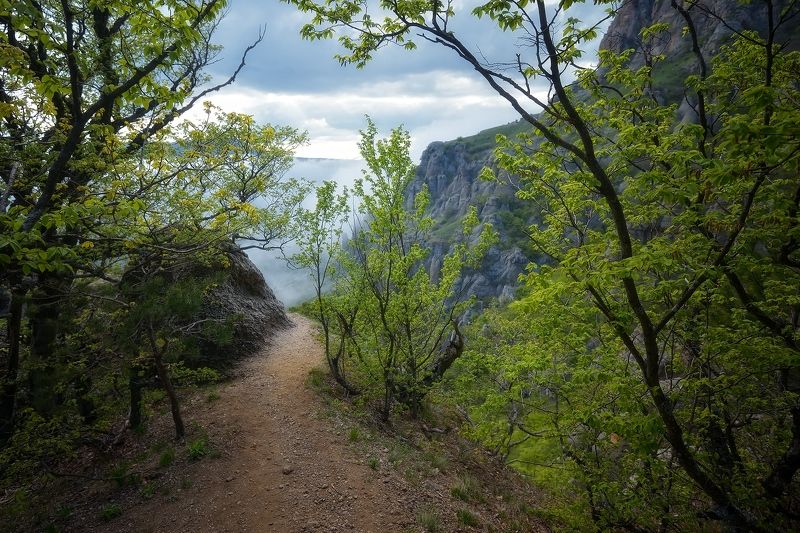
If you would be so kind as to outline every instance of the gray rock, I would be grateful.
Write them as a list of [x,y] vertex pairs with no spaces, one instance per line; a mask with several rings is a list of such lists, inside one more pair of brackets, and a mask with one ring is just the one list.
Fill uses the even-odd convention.
[[289,326],[290,322],[285,312],[283,305],[276,297],[259,270],[244,252],[237,249],[228,253],[230,264],[224,271],[224,279],[206,296],[202,313],[204,318],[227,319],[233,321],[234,331],[230,344],[220,345],[205,342],[202,349],[202,357],[222,362],[223,367],[239,358],[257,352],[274,333]]

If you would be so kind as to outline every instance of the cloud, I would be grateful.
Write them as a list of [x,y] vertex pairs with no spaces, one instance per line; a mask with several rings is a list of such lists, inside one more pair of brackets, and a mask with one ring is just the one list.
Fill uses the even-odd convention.
[[[210,100],[226,110],[251,114],[260,122],[293,126],[309,132],[311,143],[298,151],[299,158],[290,174],[315,180],[332,179],[348,186],[360,173],[361,164],[357,147],[359,132],[365,125],[364,115],[369,113],[382,133],[402,124],[412,136],[412,156],[417,159],[430,142],[465,136],[520,118],[511,106],[491,89],[482,77],[452,51],[415,37],[420,49],[410,52],[392,45],[380,50],[365,68],[343,67],[332,57],[341,50],[336,40],[310,42],[300,39],[299,30],[311,17],[284,3],[259,0],[231,0],[226,18],[220,24],[216,41],[225,46],[218,61],[208,70],[215,80],[225,79],[238,66],[241,51],[256,38],[261,27],[266,27],[265,40],[248,56],[247,65],[235,84],[212,96]],[[500,31],[494,22],[486,18],[479,20],[470,14],[476,0],[456,0],[453,5],[457,12],[448,25],[479,57],[494,63],[513,61],[517,53],[526,53],[526,47],[517,34]],[[252,252],[253,257],[281,299],[291,305],[311,295],[305,274],[287,269],[274,253]],[[576,15],[586,21],[603,10],[590,4],[577,6]],[[595,55],[593,51],[583,58],[589,63]]]
[[[211,73],[220,80],[238,64],[240,51],[257,35],[260,27],[266,27],[265,39],[251,54],[237,83],[210,99],[225,109],[253,114],[259,121],[291,125],[310,132],[311,144],[298,152],[302,157],[357,159],[358,130],[364,126],[364,114],[370,114],[383,132],[402,123],[412,134],[414,157],[418,157],[429,142],[474,134],[483,129],[518,119],[517,113],[489,87],[485,80],[452,51],[418,38],[419,50],[409,52],[393,45],[381,49],[364,69],[340,66],[332,56],[341,50],[336,40],[308,41],[300,39],[299,30],[311,17],[284,3],[255,0],[231,0],[227,17],[220,23],[217,38],[225,47],[219,62],[212,66]],[[477,1],[460,0],[453,6],[458,10],[447,26],[479,55],[491,62],[513,61],[516,52],[526,52],[517,32],[501,32],[492,20],[475,18],[470,13]],[[590,4],[577,6],[576,14],[585,20],[597,15],[602,9]]]
[[297,152],[300,157],[355,159],[359,157],[356,144],[368,113],[384,132],[401,124],[412,133],[412,153],[416,159],[430,142],[476,133],[481,130],[516,118],[516,114],[505,101],[477,80],[457,71],[436,70],[426,74],[407,74],[390,81],[365,82],[346,88],[337,88],[326,92],[310,91],[272,91],[267,88],[235,85],[211,97],[211,101],[225,110],[234,110],[252,115],[262,122],[291,125],[309,132],[311,143]]

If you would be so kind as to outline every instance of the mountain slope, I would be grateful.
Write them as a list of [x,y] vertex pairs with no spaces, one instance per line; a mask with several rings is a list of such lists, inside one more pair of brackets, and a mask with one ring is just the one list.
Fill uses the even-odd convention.
[[[410,207],[414,195],[426,185],[431,195],[429,213],[436,222],[430,244],[433,251],[425,265],[433,273],[438,272],[444,257],[458,238],[461,220],[471,205],[477,207],[480,221],[492,224],[500,235],[500,243],[492,248],[479,269],[465,274],[459,288],[485,302],[495,298],[505,301],[510,300],[519,284],[519,278],[530,262],[541,263],[545,258],[536,254],[526,236],[526,229],[540,220],[540,214],[531,202],[516,199],[513,178],[505,177],[505,183],[487,183],[477,178],[484,166],[495,167],[493,153],[496,135],[501,134],[512,137],[532,129],[522,120],[482,131],[475,135],[444,142],[434,142],[424,151],[416,176],[407,193],[407,202]],[[656,64],[653,74],[656,85],[656,97],[663,103],[679,103],[678,116],[681,120],[691,120],[694,115],[692,98],[684,92],[684,80],[698,65],[690,38],[684,34],[685,21],[668,0],[630,0],[621,6],[600,44],[601,48],[617,52],[631,48],[641,48],[640,30],[655,23],[667,23],[671,29],[652,42],[648,54],[663,54],[667,59]],[[758,3],[744,4],[729,0],[708,0],[694,4],[689,10],[700,34],[698,43],[705,58],[713,57],[734,32],[752,30],[764,33],[767,27],[763,6]],[[797,32],[786,31],[776,36],[778,40],[796,48],[798,41]],[[638,52],[631,57],[631,66],[638,67],[645,63],[644,53]],[[786,2],[777,2],[776,14]]]

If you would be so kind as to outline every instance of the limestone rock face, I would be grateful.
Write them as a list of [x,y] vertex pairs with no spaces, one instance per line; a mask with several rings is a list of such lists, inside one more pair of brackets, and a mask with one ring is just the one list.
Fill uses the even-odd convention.
[[[428,245],[433,250],[424,265],[435,278],[441,268],[443,259],[460,237],[461,220],[471,204],[477,207],[480,220],[493,225],[500,235],[500,243],[491,249],[478,270],[465,273],[458,288],[485,301],[496,298],[502,301],[510,299],[519,285],[519,278],[530,262],[543,263],[548,259],[536,254],[522,230],[541,219],[531,202],[522,202],[515,197],[512,176],[507,183],[485,182],[477,178],[483,166],[494,166],[492,149],[487,147],[487,131],[474,136],[447,142],[433,142],[424,152],[415,178],[409,187],[406,199],[408,208],[412,206],[414,195],[426,186],[431,198],[428,212],[436,222]],[[688,73],[696,71],[697,60],[691,49],[691,40],[682,34],[686,22],[669,0],[630,0],[623,3],[601,42],[601,48],[617,52],[632,48],[640,49],[640,30],[657,22],[666,22],[672,29],[652,44],[651,53],[665,55],[667,60],[653,76],[660,76],[657,97],[663,102],[679,102],[678,119],[694,121],[691,98],[683,89],[683,81]],[[701,38],[699,44],[707,61],[716,54],[734,31],[755,30],[764,33],[767,27],[764,5],[761,1],[744,4],[735,0],[697,0],[690,11]],[[790,24],[784,31],[777,34],[778,39],[797,49],[800,33],[792,34],[797,24]],[[645,59],[639,52],[631,59],[633,67],[641,66]],[[777,0],[775,10],[778,14],[788,0]],[[689,2],[680,0],[679,5],[689,6]]]
[[510,300],[519,284],[518,278],[530,261],[536,259],[532,254],[523,252],[512,235],[508,214],[520,204],[514,197],[514,190],[509,183],[482,181],[479,175],[484,166],[493,166],[492,150],[471,151],[465,142],[453,141],[448,143],[438,142],[432,143],[424,152],[414,180],[409,187],[406,199],[407,207],[413,206],[413,198],[423,187],[427,187],[431,198],[428,213],[436,222],[428,245],[432,251],[428,257],[425,266],[435,279],[442,266],[444,257],[450,252],[461,237],[461,222],[471,206],[476,206],[481,223],[490,223],[500,233],[500,242],[489,250],[479,270],[466,272],[455,291],[486,301],[493,299]]
[[[691,40],[681,34],[686,24],[685,18],[672,6],[671,0],[628,0],[622,4],[601,42],[600,48],[617,52],[632,48],[639,49],[641,43],[640,30],[655,23],[667,23],[670,27],[669,33],[660,37],[653,42],[653,53],[665,55],[668,59],[685,59],[687,63],[696,64],[691,52]],[[698,45],[707,60],[715,55],[733,32],[754,31],[764,34],[768,27],[766,11],[762,2],[743,3],[735,0],[700,0],[690,3],[682,0],[677,3],[687,9],[700,36]],[[796,40],[791,28],[786,28],[777,35],[779,40]],[[633,57],[633,66],[642,66],[644,57],[639,53]],[[777,0],[774,13],[779,13],[788,2],[784,0]]]

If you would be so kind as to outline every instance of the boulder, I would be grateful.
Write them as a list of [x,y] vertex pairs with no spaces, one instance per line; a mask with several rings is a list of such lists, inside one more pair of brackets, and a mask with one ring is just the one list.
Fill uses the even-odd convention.
[[283,305],[276,297],[259,270],[243,251],[236,249],[228,252],[229,265],[224,271],[222,280],[206,295],[200,318],[209,318],[232,321],[234,329],[230,342],[223,344],[207,341],[202,342],[199,356],[192,366],[209,366],[215,368],[227,367],[240,358],[254,353],[261,349],[271,336],[291,325]]

